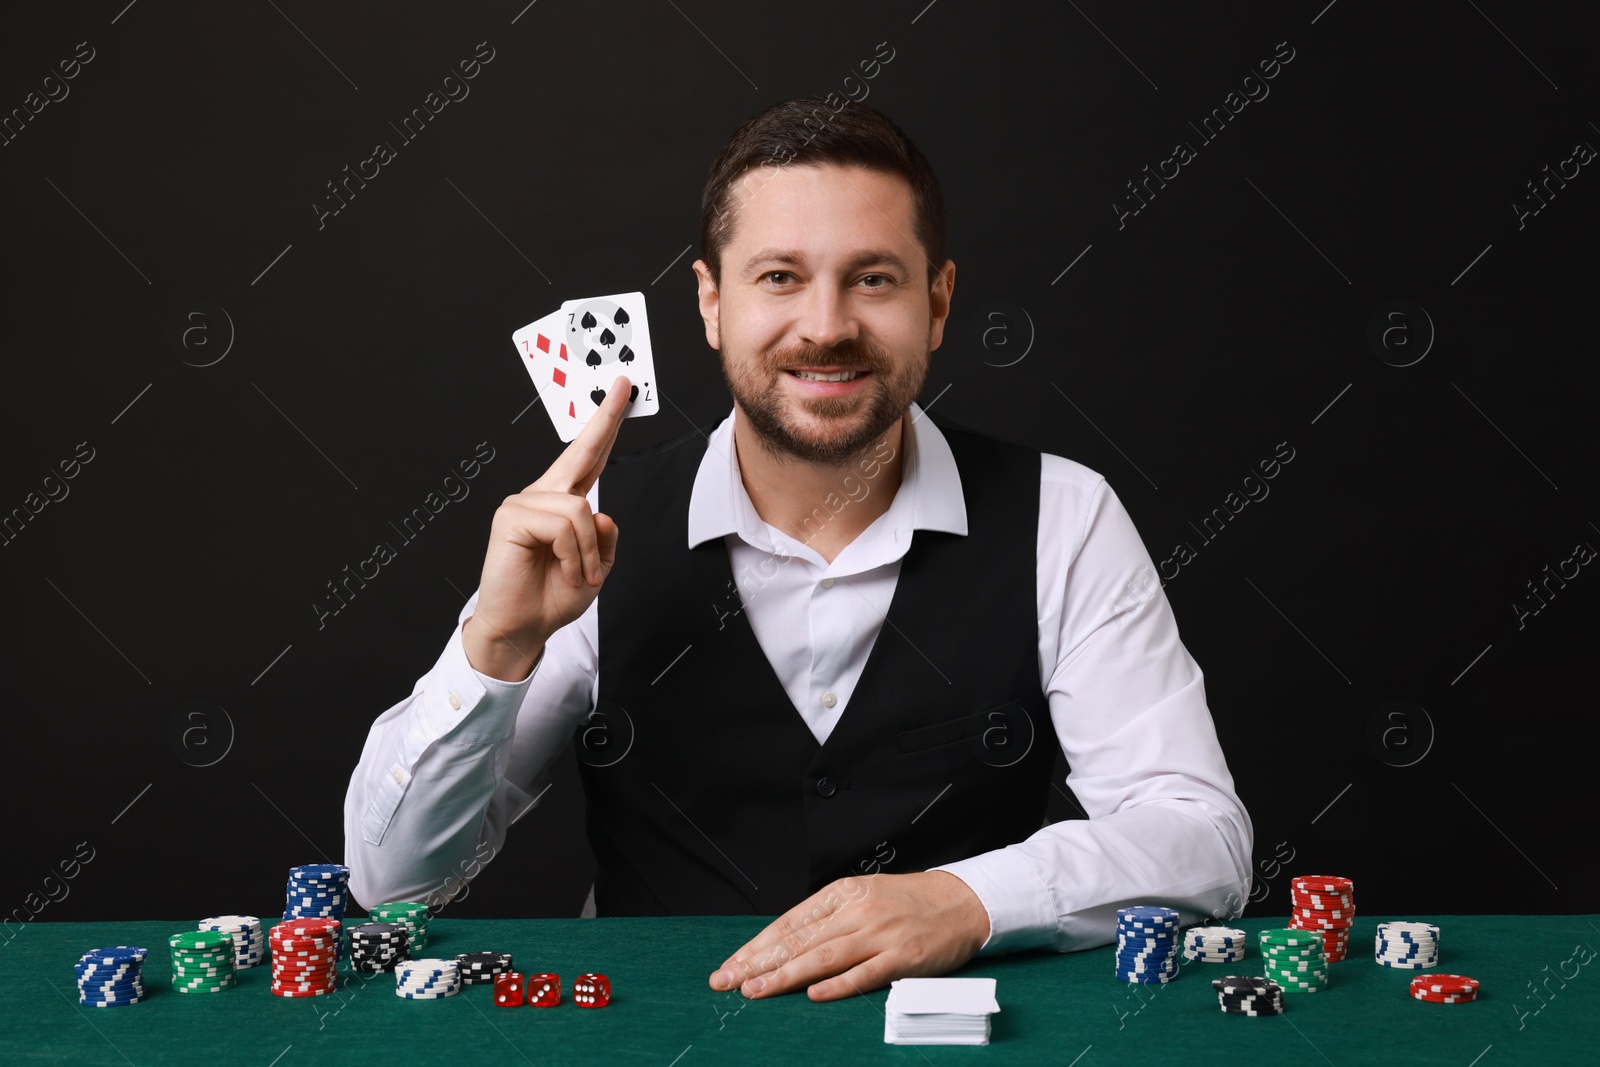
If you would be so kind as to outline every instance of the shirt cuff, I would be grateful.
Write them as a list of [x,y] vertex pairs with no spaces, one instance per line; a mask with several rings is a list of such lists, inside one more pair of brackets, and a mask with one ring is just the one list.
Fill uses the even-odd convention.
[[530,684],[544,658],[542,654],[527,678],[515,683],[485,676],[473,668],[465,655],[462,626],[458,624],[443,653],[428,676],[422,696],[422,717],[432,738],[451,740],[462,744],[488,744],[504,740],[513,735],[517,714]]
[[979,951],[979,955],[989,955],[1050,944],[1058,932],[1057,918],[1050,888],[1024,856],[1007,849],[999,849],[982,855],[932,868],[950,873],[962,879],[981,901],[990,918],[990,934]]

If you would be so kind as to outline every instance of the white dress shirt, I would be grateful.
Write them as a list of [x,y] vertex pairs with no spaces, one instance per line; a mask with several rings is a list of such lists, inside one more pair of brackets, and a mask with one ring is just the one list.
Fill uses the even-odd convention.
[[[1045,945],[1065,952],[1112,941],[1116,908],[1135,901],[1178,907],[1186,922],[1237,914],[1248,891],[1253,829],[1234,788],[1205,700],[1202,672],[1181,644],[1174,615],[1133,522],[1103,476],[1072,460],[1043,454],[1037,543],[1038,664],[1054,728],[1072,770],[1065,782],[1088,818],[1047,824],[1022,842],[935,868],[959,876],[983,902],[992,925],[982,953]],[[530,678],[512,684],[480,674],[466,660],[460,626],[476,609],[474,591],[439,659],[407,697],[377,717],[352,777],[344,809],[351,895],[366,905],[389,900],[447,899],[503,846],[508,826],[537,804],[545,770],[598,699],[597,604],[551,637]],[[710,436],[689,504],[687,545],[724,539],[751,629],[798,712],[821,744],[845,710],[885,618],[905,555],[917,529],[968,533],[959,471],[943,434],[913,405],[903,436],[902,482],[888,509],[829,563],[811,548],[760,519],[739,476],[731,414]],[[587,498],[598,509],[603,476]]]

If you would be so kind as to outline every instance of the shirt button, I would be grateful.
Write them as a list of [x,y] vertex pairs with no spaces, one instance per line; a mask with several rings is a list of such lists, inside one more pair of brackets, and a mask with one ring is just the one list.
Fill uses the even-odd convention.
[[826,691],[822,697],[822,702],[825,707],[831,708],[835,706],[837,702],[836,695],[831,691]]
[[392,778],[397,784],[402,782],[403,777],[402,772],[399,768],[392,769]]
[[831,589],[834,583],[833,578],[825,578],[821,580],[820,585],[825,589]]
[[816,790],[819,795],[825,798],[830,797],[837,791],[837,783],[830,777],[824,776],[819,778],[816,784]]
[[461,701],[459,697],[456,693],[452,692],[449,695],[448,701],[452,709],[459,710],[461,706]]

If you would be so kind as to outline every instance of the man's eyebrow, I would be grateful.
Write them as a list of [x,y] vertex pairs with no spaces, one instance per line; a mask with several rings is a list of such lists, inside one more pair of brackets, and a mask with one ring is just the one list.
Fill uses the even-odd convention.
[[[910,277],[912,272],[908,264],[899,256],[889,250],[865,250],[851,257],[844,265],[847,273],[864,267],[879,264],[891,267],[906,277]],[[803,267],[806,261],[803,253],[795,249],[765,248],[752,255],[744,264],[744,273],[748,274],[757,266],[769,264]]]

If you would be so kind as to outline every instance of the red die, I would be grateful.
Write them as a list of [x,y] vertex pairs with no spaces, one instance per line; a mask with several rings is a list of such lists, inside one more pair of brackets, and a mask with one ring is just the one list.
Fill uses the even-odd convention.
[[506,972],[496,976],[494,982],[494,1000],[497,1005],[503,1007],[516,1007],[524,1004],[525,988],[524,975],[514,972]]
[[611,998],[611,986],[608,978],[604,974],[586,973],[576,977],[573,984],[573,1001],[581,1008],[599,1008],[607,1006]]
[[536,1007],[548,1007],[558,1005],[561,1001],[561,984],[558,974],[535,974],[527,981],[528,1003]]

